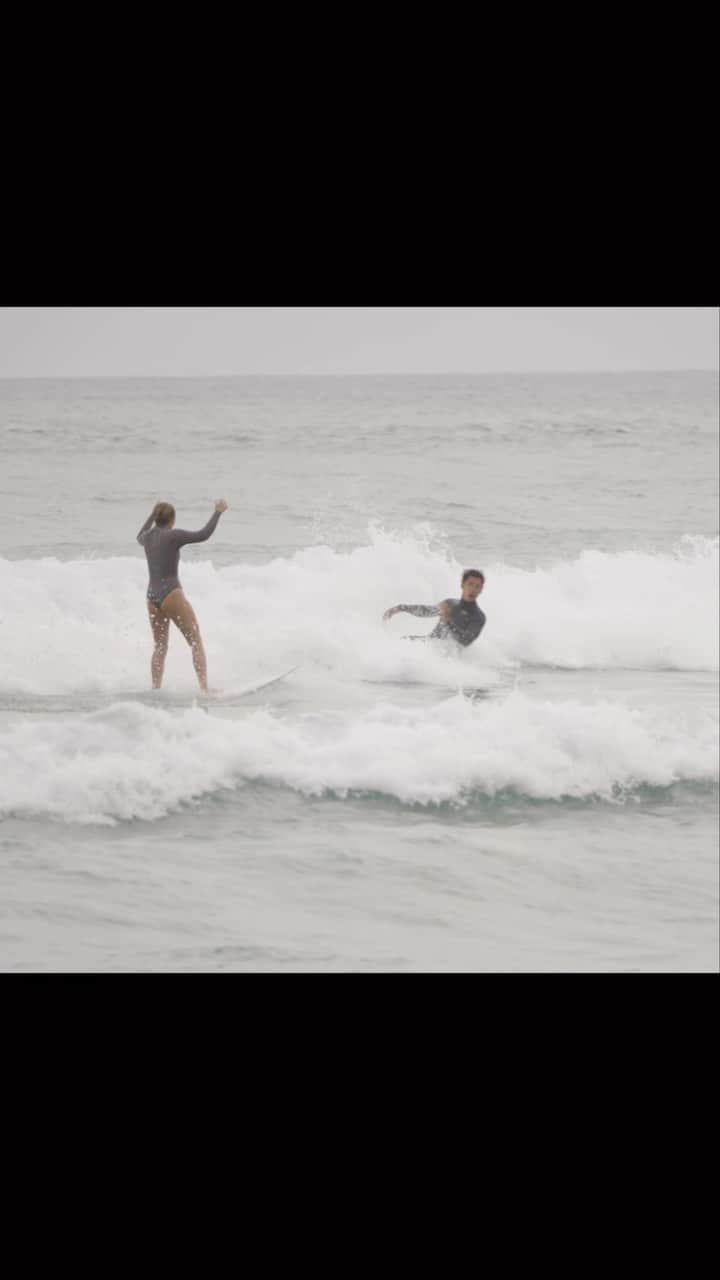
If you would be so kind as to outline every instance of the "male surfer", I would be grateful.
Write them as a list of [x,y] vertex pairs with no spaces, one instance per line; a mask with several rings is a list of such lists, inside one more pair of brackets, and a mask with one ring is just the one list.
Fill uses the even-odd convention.
[[439,616],[441,620],[428,636],[407,638],[451,638],[462,646],[467,647],[479,636],[485,624],[486,617],[476,604],[477,596],[482,592],[485,582],[484,574],[475,568],[463,571],[461,586],[462,592],[460,599],[449,598],[436,605],[412,605],[400,604],[390,608],[384,614],[382,619],[386,621],[398,612],[405,612],[420,617]]

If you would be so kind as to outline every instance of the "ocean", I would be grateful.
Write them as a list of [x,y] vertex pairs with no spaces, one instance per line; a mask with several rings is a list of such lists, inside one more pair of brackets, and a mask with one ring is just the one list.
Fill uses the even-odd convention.
[[[718,376],[714,372],[616,374],[0,381],[0,968],[4,971],[346,971],[607,972],[718,971]],[[230,503],[213,538],[181,552],[180,579],[200,621],[215,698],[199,699],[189,651],[178,631],[171,635],[163,691],[149,694],[151,639],[145,606],[146,562],[135,535],[158,499],[174,503],[179,527],[200,528],[221,496]],[[483,570],[485,630],[467,651],[405,638],[430,632],[435,620],[382,613],[394,603],[433,603],[458,593],[463,568]],[[248,696],[243,688],[292,668],[288,678]]]

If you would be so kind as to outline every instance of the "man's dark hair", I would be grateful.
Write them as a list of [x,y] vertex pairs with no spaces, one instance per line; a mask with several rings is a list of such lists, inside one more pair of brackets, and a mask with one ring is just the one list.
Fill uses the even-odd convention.
[[477,577],[485,584],[485,574],[476,569],[468,569],[463,572],[462,579],[462,585],[464,585],[467,579],[471,577]]

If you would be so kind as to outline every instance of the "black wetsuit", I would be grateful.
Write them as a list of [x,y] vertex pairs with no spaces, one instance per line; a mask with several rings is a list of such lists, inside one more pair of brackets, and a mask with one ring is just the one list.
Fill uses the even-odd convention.
[[158,607],[168,594],[181,586],[178,575],[179,557],[180,549],[184,544],[201,542],[208,539],[216,528],[221,512],[216,510],[202,530],[190,531],[161,526],[150,527],[153,523],[153,514],[150,515],[137,535],[137,541],[144,547],[147,559],[150,577],[146,598]]
[[[449,599],[443,602],[451,606],[449,622],[441,621],[428,636],[407,638],[451,638],[463,646],[468,646],[479,636],[486,622],[486,616],[474,601],[468,601],[461,599]],[[397,605],[398,611],[406,612],[419,617],[439,616],[440,605]]]

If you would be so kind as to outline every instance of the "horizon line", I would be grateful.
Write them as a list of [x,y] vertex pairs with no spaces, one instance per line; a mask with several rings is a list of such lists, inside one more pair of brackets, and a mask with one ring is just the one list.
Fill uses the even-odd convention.
[[381,378],[484,377],[522,376],[537,374],[575,376],[593,375],[703,373],[720,374],[720,367],[706,366],[683,366],[670,368],[608,368],[586,369],[519,369],[479,370],[394,371],[294,372],[264,371],[237,373],[82,373],[0,374],[0,381],[117,380],[184,380],[270,378]]

